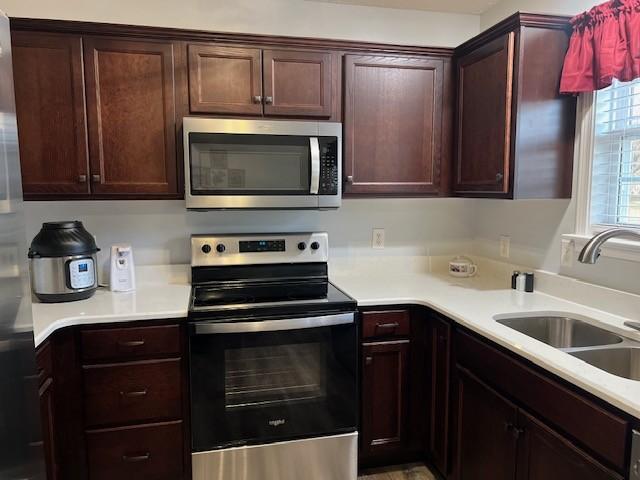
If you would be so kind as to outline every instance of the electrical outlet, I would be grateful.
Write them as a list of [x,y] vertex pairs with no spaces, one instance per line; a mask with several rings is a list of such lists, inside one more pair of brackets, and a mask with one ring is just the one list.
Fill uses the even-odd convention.
[[377,249],[384,249],[385,247],[385,230],[382,228],[375,228],[377,229],[373,229],[372,242],[372,248]]
[[566,267],[572,267],[573,265],[575,254],[575,242],[572,240],[561,240],[561,266]]
[[500,236],[500,256],[503,258],[509,258],[510,256],[510,236],[506,236],[502,235],[504,236]]

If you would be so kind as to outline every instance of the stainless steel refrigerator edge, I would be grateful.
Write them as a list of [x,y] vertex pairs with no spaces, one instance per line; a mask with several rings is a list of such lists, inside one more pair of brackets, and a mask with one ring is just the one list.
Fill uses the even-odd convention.
[[36,372],[31,303],[26,251],[27,247],[24,223],[12,65],[9,19],[0,10],[0,446],[0,479],[44,479],[46,475],[43,457],[38,403],[38,379]]

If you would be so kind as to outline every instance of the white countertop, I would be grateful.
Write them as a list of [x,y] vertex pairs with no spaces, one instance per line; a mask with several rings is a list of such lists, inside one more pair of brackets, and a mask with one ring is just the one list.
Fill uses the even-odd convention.
[[33,302],[32,308],[35,344],[39,345],[54,331],[67,326],[147,320],[155,320],[187,317],[191,288],[189,278],[189,270],[188,266],[146,267],[136,267],[137,289],[133,292],[112,292],[105,288],[99,288],[91,298],[81,301],[50,304]]
[[[430,307],[466,327],[530,360],[534,363],[614,405],[640,419],[640,383],[611,375],[552,347],[535,340],[496,322],[493,316],[508,314],[525,314],[535,312],[570,314],[640,341],[640,333],[622,325],[627,319],[560,298],[592,298],[600,300],[602,310],[615,302],[617,310],[640,313],[640,297],[569,281],[561,281],[539,274],[539,285],[546,290],[553,285],[555,296],[539,292],[529,294],[510,290],[509,265],[480,260],[480,274],[472,279],[455,279],[444,272],[444,260],[425,257],[346,257],[332,260],[330,267],[332,281],[364,306],[415,304]],[[33,304],[35,343],[40,344],[54,331],[65,326],[187,317],[190,294],[188,266],[168,267],[137,267],[136,272],[138,279],[137,291],[130,293],[113,293],[100,288],[93,297],[83,301],[59,304]]]
[[568,314],[640,341],[640,333],[623,325],[626,319],[543,293],[527,293],[511,290],[506,270],[497,275],[480,268],[480,274],[476,278],[460,279],[451,277],[425,258],[416,257],[408,263],[398,259],[387,259],[373,258],[366,261],[351,260],[334,263],[331,278],[336,285],[358,300],[359,306],[373,306],[415,304],[429,307],[502,346],[528,359],[536,364],[640,419],[640,381],[629,380],[609,374],[563,352],[496,322],[493,316],[537,312]]

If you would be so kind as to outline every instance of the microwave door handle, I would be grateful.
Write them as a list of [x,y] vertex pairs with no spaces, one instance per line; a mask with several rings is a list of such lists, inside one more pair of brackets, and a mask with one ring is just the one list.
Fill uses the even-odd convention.
[[319,141],[317,137],[311,137],[310,139],[311,167],[310,194],[317,195],[319,191],[320,165],[320,154]]
[[226,323],[206,322],[195,323],[194,328],[195,335],[239,333],[255,333],[290,330],[308,329],[350,324],[354,323],[355,319],[354,313],[339,314],[314,317],[244,322],[230,322]]

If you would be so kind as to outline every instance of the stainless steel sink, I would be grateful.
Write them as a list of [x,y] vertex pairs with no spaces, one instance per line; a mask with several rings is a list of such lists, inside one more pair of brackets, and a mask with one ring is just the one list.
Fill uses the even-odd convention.
[[640,346],[638,347],[615,347],[595,349],[590,349],[568,352],[572,355],[582,360],[591,365],[614,375],[633,380],[640,381]]
[[498,319],[497,322],[554,347],[561,349],[609,345],[621,343],[623,338],[613,333],[580,320],[572,318],[559,316],[536,316],[534,317],[515,317]]

